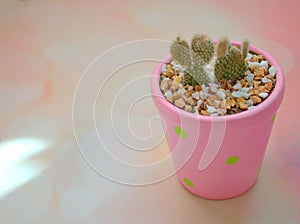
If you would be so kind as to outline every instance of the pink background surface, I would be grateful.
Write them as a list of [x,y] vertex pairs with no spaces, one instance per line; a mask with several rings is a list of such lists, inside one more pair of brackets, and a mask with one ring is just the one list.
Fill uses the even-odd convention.
[[[242,1],[231,0],[225,1],[153,1],[145,3],[137,1],[121,1],[35,0],[17,1],[5,0],[0,2],[0,158],[0,223],[161,223],[300,223],[300,146],[299,93],[300,46],[297,42],[300,37],[299,2],[295,0],[279,1],[264,0]],[[256,185],[247,194],[235,199],[223,201],[210,201],[193,196],[182,187],[174,175],[164,181],[140,187],[122,185],[107,179],[96,173],[85,161],[79,151],[75,141],[72,126],[72,105],[75,89],[85,69],[98,55],[115,46],[131,40],[150,38],[172,40],[179,34],[189,39],[195,32],[203,32],[215,39],[222,35],[226,35],[233,40],[240,40],[247,37],[252,44],[267,51],[278,60],[286,76],[286,89],[284,101],[278,112],[259,179]],[[110,86],[100,104],[96,105],[97,113],[97,126],[109,133],[106,116],[109,111],[114,92],[123,83],[132,80],[131,74],[151,74],[156,63],[149,65],[126,70],[121,78],[111,80]],[[143,113],[137,111],[132,120],[137,132],[141,132],[144,128],[140,121],[156,113],[152,101],[139,105]],[[169,154],[164,140],[151,155],[146,157],[123,155],[134,162],[155,162]],[[94,127],[87,122],[90,118],[83,109],[81,114],[82,138],[86,138]],[[144,172],[137,171],[131,174],[142,179]],[[124,176],[128,175],[124,170]]]

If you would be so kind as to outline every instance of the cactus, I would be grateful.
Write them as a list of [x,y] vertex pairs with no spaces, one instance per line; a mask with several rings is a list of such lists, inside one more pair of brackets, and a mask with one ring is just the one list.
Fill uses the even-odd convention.
[[187,42],[179,37],[177,37],[175,41],[171,44],[170,48],[170,52],[173,58],[176,62],[177,63],[184,67],[188,66],[191,62],[191,54],[189,46]]
[[[204,64],[205,64],[204,60],[198,55],[194,53],[192,53],[192,63],[189,64],[186,69],[186,73],[184,77],[184,83],[184,84],[188,84],[192,85],[190,83],[194,84],[194,81],[196,81],[196,84],[200,85],[204,84],[208,84],[210,81],[209,77],[208,77],[207,73],[204,68]],[[190,76],[193,78],[191,81],[190,77],[185,77],[186,76]],[[187,79],[190,82],[186,82]]]
[[211,60],[213,56],[215,48],[214,49],[214,45],[212,41],[208,36],[204,35],[196,34],[193,38],[191,44],[192,51],[197,55],[203,59],[205,63],[209,63]]
[[221,80],[238,79],[242,78],[245,72],[248,69],[245,60],[249,50],[249,44],[248,40],[243,41],[241,49],[231,45],[227,37],[220,38],[216,47],[213,43],[210,38],[205,35],[195,34],[191,42],[191,48],[187,42],[179,37],[170,45],[170,52],[174,60],[185,69],[183,80],[185,85],[208,84],[210,81],[205,65],[210,63],[215,53],[217,57],[214,69],[214,73],[217,80]]
[[215,75],[218,81],[219,80],[226,79],[224,80],[233,79],[238,79],[242,78],[245,72],[248,69],[245,61],[245,57],[247,56],[249,48],[249,43],[250,42],[246,41],[242,44],[242,51],[236,47],[235,46],[229,47],[229,42],[227,38],[221,38],[217,46],[217,58],[214,71]]

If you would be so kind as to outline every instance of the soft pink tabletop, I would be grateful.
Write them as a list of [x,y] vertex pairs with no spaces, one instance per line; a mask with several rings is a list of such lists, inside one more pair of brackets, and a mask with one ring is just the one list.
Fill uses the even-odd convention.
[[[299,110],[300,57],[299,2],[294,0],[280,1],[263,0],[241,1],[234,0],[188,1],[130,1],[28,0],[19,1],[5,0],[0,3],[0,179],[0,223],[16,224],[31,223],[37,224],[58,223],[202,223],[258,223],[300,223],[300,127]],[[273,130],[259,179],[254,187],[241,197],[224,201],[210,201],[193,196],[182,187],[173,173],[162,124],[150,96],[149,78],[158,60],[168,54],[169,41],[180,35],[188,39],[197,32],[206,33],[214,39],[226,34],[231,40],[249,39],[252,44],[267,51],[278,60],[286,76],[286,90],[283,103],[277,114]]]

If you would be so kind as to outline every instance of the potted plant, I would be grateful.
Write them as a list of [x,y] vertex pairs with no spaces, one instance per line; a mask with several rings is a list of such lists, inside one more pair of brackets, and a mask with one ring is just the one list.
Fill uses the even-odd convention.
[[249,41],[237,42],[230,42],[225,36],[214,42],[205,35],[197,34],[193,37],[190,45],[184,40],[178,37],[170,46],[170,54],[155,69],[151,77],[151,89],[154,102],[160,114],[166,125],[166,134],[174,165],[179,180],[186,189],[199,196],[210,199],[227,199],[243,194],[255,183],[263,160],[276,112],[282,101],[284,93],[284,78],[281,68],[273,57],[266,52],[254,46],[250,46]]

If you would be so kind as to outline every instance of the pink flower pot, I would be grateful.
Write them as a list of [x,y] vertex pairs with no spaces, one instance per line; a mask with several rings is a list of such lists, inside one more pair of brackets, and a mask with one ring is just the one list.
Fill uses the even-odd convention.
[[[178,108],[166,100],[160,91],[159,82],[162,64],[171,60],[171,56],[167,56],[155,69],[151,78],[151,89],[154,102],[160,114],[166,125],[166,134],[175,169],[180,182],[186,189],[196,195],[209,199],[227,199],[241,195],[255,184],[261,166],[268,142],[276,112],[282,101],[284,93],[284,76],[280,67],[272,56],[258,48],[251,46],[250,51],[263,55],[270,64],[276,67],[277,71],[276,76],[276,84],[274,89],[270,96],[262,103],[255,108],[233,115],[214,117],[198,115],[190,113]],[[232,42],[233,45],[240,45],[240,42]]]

